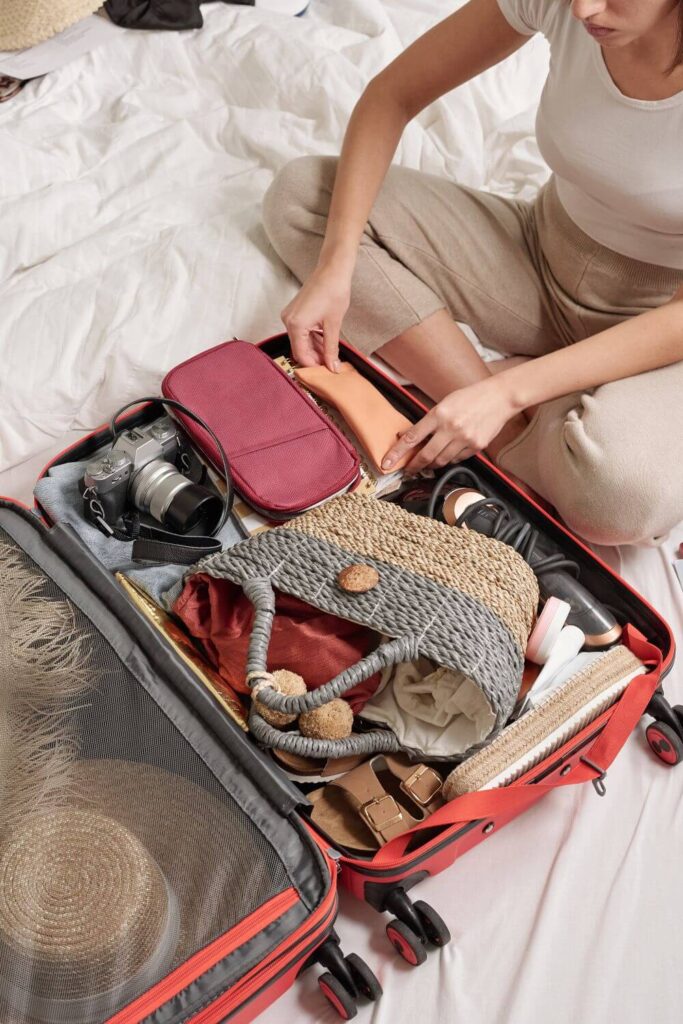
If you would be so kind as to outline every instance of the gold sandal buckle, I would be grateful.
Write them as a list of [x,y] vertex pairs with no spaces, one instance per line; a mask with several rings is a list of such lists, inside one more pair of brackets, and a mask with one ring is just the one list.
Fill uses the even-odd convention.
[[433,769],[426,765],[418,765],[410,776],[400,782],[400,789],[420,806],[427,807],[441,791],[442,785],[441,776]]
[[360,811],[361,815],[374,830],[380,833],[393,826],[403,822],[403,813],[393,796],[386,794],[384,796],[372,799],[361,806]]

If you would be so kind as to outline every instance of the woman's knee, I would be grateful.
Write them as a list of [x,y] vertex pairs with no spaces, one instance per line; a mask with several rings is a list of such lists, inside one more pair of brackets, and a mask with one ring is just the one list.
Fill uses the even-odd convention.
[[652,505],[655,495],[642,487],[640,482],[632,479],[615,479],[613,474],[593,468],[593,472],[587,471],[582,476],[580,486],[555,499],[557,510],[569,529],[588,542],[607,546],[651,542],[657,530],[656,517],[652,515]]
[[619,449],[606,450],[589,439],[579,448],[569,443],[565,432],[564,466],[567,470],[565,486],[558,486],[556,507],[562,518],[571,530],[589,542],[607,546],[649,543],[666,535],[680,516],[671,500],[671,482],[631,451],[625,436]]
[[262,223],[269,239],[277,251],[287,247],[293,233],[307,232],[314,229],[314,215],[326,217],[338,160],[336,156],[306,155],[292,159],[278,171],[263,198],[262,211]]
[[550,500],[567,526],[575,533],[589,542],[604,545],[648,543],[664,536],[680,518],[683,505],[683,493],[663,471],[661,464],[653,465],[651,448],[625,430],[623,412],[618,416],[602,395],[599,399],[590,395],[568,395],[542,406],[530,429],[510,451],[510,455],[502,453],[501,467],[519,475]]

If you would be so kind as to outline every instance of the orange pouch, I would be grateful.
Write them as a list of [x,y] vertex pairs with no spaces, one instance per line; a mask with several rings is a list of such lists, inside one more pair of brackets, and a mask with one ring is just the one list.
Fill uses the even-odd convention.
[[[335,374],[323,366],[299,368],[295,370],[296,378],[312,392],[336,408],[357,437],[378,471],[382,474],[381,463],[384,456],[396,441],[398,435],[411,426],[411,421],[392,406],[390,402],[365,378],[349,363],[341,363],[341,371]],[[392,467],[392,472],[405,466],[415,455],[416,450],[412,449]]]

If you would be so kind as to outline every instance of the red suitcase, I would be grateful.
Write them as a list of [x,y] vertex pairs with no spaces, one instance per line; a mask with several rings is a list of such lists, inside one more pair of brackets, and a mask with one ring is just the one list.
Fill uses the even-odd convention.
[[[655,719],[646,733],[651,747],[665,765],[676,764],[681,755],[672,745],[670,729],[683,742],[683,722],[662,694],[661,681],[673,664],[675,645],[671,630],[657,612],[590,550],[485,459],[477,458],[477,473],[499,496],[524,509],[529,522],[561,542],[568,555],[579,563],[584,581],[597,596],[621,611],[626,628],[623,642],[651,669],[631,682],[620,700],[548,758],[507,787],[466,794],[444,805],[423,823],[386,844],[370,860],[341,856],[341,883],[358,898],[368,901],[376,910],[393,915],[386,927],[388,938],[405,960],[414,965],[424,961],[427,945],[440,946],[450,940],[448,928],[435,911],[421,901],[413,902],[407,893],[425,877],[437,874],[556,787],[591,781],[602,794],[607,770],[644,713]],[[416,421],[426,410],[408,392],[393,382],[351,346],[342,345],[343,356],[378,387],[409,419]],[[278,336],[261,344],[273,357],[286,354],[289,345],[286,336]],[[430,838],[411,853],[410,846],[421,831]]]
[[[343,884],[356,896],[392,918],[386,926],[388,937],[403,958],[412,964],[422,963],[430,946],[439,947],[449,941],[448,929],[435,910],[420,900],[413,902],[409,893],[425,877],[438,873],[556,787],[589,781],[602,793],[606,771],[644,713],[655,719],[647,732],[651,747],[665,764],[676,764],[683,750],[683,723],[664,697],[660,683],[674,661],[674,643],[670,629],[653,608],[588,549],[483,458],[476,459],[476,470],[492,491],[523,510],[530,523],[558,541],[580,567],[584,583],[600,599],[618,611],[626,643],[649,669],[631,681],[619,700],[551,756],[505,788],[469,793],[446,804],[421,825],[389,842],[368,859],[332,851]],[[214,1001],[188,1016],[173,1015],[174,996],[158,1010],[160,998],[185,983],[194,968],[189,963],[135,1003],[110,1018],[110,1023],[189,1021],[250,1020],[292,981],[297,972],[317,958],[328,970],[320,980],[323,992],[344,1019],[354,1014],[358,997],[377,998],[381,991],[372,974],[358,958],[342,956],[331,930],[335,904],[335,874],[332,870],[327,894],[314,914],[276,958],[269,957]],[[214,698],[185,671],[180,688],[192,709],[228,750],[250,746]],[[414,421],[425,411],[408,392],[397,386],[350,346],[343,346],[343,356],[372,381],[401,412]],[[314,834],[306,822],[306,800],[272,763],[256,754],[263,778],[288,794],[288,819],[307,835]],[[105,426],[63,453],[47,467],[88,458],[109,436]],[[278,335],[260,344],[272,359],[289,352],[287,335]],[[135,425],[150,421],[161,409],[146,405],[125,416],[121,423]],[[323,839],[315,840],[328,869],[332,862]],[[195,968],[205,968],[207,950],[197,954]],[[142,618],[130,605],[128,613],[132,620]],[[117,603],[125,602],[119,589]],[[141,637],[146,630],[137,622]]]

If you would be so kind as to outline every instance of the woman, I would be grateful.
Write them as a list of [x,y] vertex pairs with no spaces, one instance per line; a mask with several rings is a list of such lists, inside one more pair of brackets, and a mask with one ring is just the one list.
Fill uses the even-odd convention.
[[[480,450],[552,503],[571,529],[597,544],[657,542],[683,517],[683,0],[472,0],[419,39],[370,82],[353,111],[339,158],[308,156],[291,161],[279,173],[264,199],[264,223],[272,245],[304,286],[281,313],[299,363],[336,366],[339,334],[360,350],[377,353],[437,403],[386,455],[387,468],[405,451],[424,442],[408,469],[444,466]],[[553,173],[533,203],[510,200],[390,163],[405,125],[432,101],[516,51],[538,30],[550,40],[551,62],[536,121],[538,144]],[[510,357],[487,367],[454,321],[469,323],[483,343]]]

